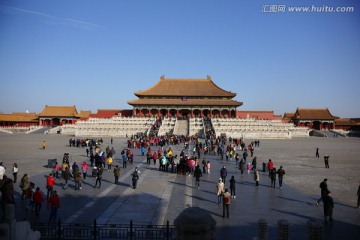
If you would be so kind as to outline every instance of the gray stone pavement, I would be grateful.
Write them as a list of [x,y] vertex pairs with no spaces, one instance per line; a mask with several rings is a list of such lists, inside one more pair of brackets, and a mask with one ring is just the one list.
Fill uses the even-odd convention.
[[[120,184],[115,186],[112,172],[105,172],[101,188],[93,188],[96,179],[88,177],[81,191],[75,191],[73,181],[67,191],[61,188],[63,181],[57,181],[56,188],[61,198],[61,208],[57,216],[64,222],[90,224],[96,219],[98,223],[129,223],[131,219],[136,224],[165,224],[168,220],[171,225],[182,210],[190,206],[198,206],[209,212],[217,222],[217,239],[252,239],[258,235],[258,219],[267,219],[269,240],[277,238],[277,221],[284,218],[290,222],[290,239],[306,239],[306,221],[317,220],[323,222],[323,209],[321,205],[317,207],[315,203],[319,196],[318,184],[325,175],[329,178],[329,190],[337,192],[341,187],[331,187],[340,184],[349,196],[338,196],[334,193],[335,206],[333,215],[335,222],[331,225],[325,225],[323,233],[324,239],[360,239],[360,210],[354,208],[353,202],[350,198],[356,199],[356,193],[353,189],[359,182],[359,151],[356,147],[359,143],[359,139],[327,139],[305,138],[294,140],[262,140],[260,148],[255,150],[255,155],[259,157],[258,166],[269,156],[274,157],[275,166],[282,164],[286,171],[283,188],[271,189],[267,173],[261,173],[259,187],[255,187],[252,174],[240,174],[234,162],[222,162],[212,154],[204,157],[212,163],[211,175],[204,174],[201,180],[200,189],[194,187],[194,178],[187,176],[158,171],[158,165],[147,165],[145,157],[141,156],[139,150],[135,150],[135,163],[121,170]],[[60,163],[64,152],[70,152],[70,161],[80,163],[88,160],[84,148],[68,147],[68,141],[72,136],[33,134],[15,134],[11,135],[1,134],[0,139],[2,160],[7,168],[7,176],[14,161],[19,165],[19,182],[22,175],[27,172],[31,180],[45,192],[45,176],[51,172],[47,167],[47,159],[57,158]],[[220,169],[224,164],[228,170],[227,186],[231,175],[235,175],[237,199],[231,199],[230,218],[222,218],[222,206],[217,204],[215,191]],[[49,213],[44,204],[39,219],[31,212],[24,212],[27,202],[20,200],[19,183],[15,184],[16,216],[18,220],[27,219],[33,222],[47,222]],[[312,146],[320,146],[320,153],[326,149],[334,149],[338,146],[347,150],[340,163],[335,162],[336,153],[331,154],[330,170],[324,170],[321,162],[313,158],[315,151]],[[136,165],[141,169],[141,174],[137,189],[131,189],[130,173]],[[117,159],[122,148],[126,148],[125,139],[115,138],[113,145],[117,153],[114,165],[122,163]],[[44,139],[48,142],[47,150],[43,150],[39,147]],[[172,146],[176,155],[181,151],[182,146]],[[110,139],[104,138],[103,149],[110,144]],[[338,170],[349,169],[347,173],[336,174]],[[357,162],[345,161],[347,159],[357,160]],[[317,181],[314,183],[308,182],[309,179]],[[286,161],[290,156],[294,159]],[[332,176],[335,180],[332,184]]]

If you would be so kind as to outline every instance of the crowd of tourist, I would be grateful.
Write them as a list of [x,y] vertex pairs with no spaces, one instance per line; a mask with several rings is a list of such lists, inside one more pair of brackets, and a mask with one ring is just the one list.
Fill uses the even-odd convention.
[[[25,172],[22,177],[19,184],[21,191],[21,201],[28,201],[26,210],[32,210],[38,216],[42,208],[42,203],[46,201],[46,206],[50,209],[49,222],[54,222],[57,217],[57,210],[60,206],[60,197],[54,188],[60,184],[64,190],[69,189],[69,182],[74,181],[72,188],[79,191],[83,188],[82,183],[88,181],[87,177],[93,177],[93,188],[101,188],[103,175],[109,172],[114,176],[114,184],[119,184],[121,170],[134,163],[134,151],[140,150],[141,156],[145,156],[147,165],[158,165],[158,170],[169,173],[195,177],[195,187],[200,188],[201,177],[205,174],[218,174],[211,171],[211,162],[207,159],[207,155],[211,155],[220,162],[234,164],[239,170],[239,174],[253,174],[254,186],[259,187],[260,177],[259,169],[255,152],[260,145],[260,140],[253,141],[247,146],[242,138],[236,139],[220,136],[216,137],[211,129],[211,121],[204,121],[207,129],[204,139],[194,136],[172,135],[156,136],[134,135],[127,140],[127,148],[122,149],[117,159],[115,150],[113,146],[113,138],[110,145],[103,149],[102,145],[104,141],[100,139],[69,139],[69,147],[86,147],[86,153],[89,163],[85,161],[79,164],[75,162],[70,162],[69,153],[65,153],[61,163],[56,162],[51,173],[47,176],[45,184],[46,198],[40,186],[36,186]],[[236,199],[236,179],[234,175],[227,181],[228,172],[224,164],[219,173],[219,178],[216,188],[215,194],[218,200],[218,204],[223,204],[223,217],[229,217],[230,198]],[[5,167],[0,163],[1,202],[2,210],[7,203],[14,203],[14,183],[17,183],[18,165],[14,163],[11,171],[14,179],[5,176]],[[269,159],[267,163],[263,163],[263,172],[269,171],[267,176],[270,180],[270,187],[275,188],[277,180],[281,189],[285,172],[283,166],[276,168],[273,160]],[[328,218],[332,223],[332,215],[333,201],[327,186],[326,179],[320,184],[321,192],[321,197],[317,203],[324,201],[325,222]],[[131,172],[131,187],[136,189],[141,172],[136,166]],[[173,147],[179,145],[182,150],[179,154],[175,154]],[[358,193],[358,208],[360,200],[360,186]],[[320,150],[316,149],[317,158]],[[122,161],[122,167],[119,166],[119,161]]]

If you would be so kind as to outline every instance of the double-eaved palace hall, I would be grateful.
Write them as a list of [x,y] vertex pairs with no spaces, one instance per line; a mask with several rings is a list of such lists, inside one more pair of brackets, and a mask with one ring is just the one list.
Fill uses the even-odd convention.
[[236,96],[236,94],[225,90],[216,85],[209,76],[203,79],[168,79],[163,76],[160,79],[155,85],[148,89],[136,92],[134,93],[139,99],[128,101],[128,104],[133,106],[133,116],[154,116],[152,115],[168,117],[173,116],[196,117],[236,117],[236,109],[244,103],[232,99]]

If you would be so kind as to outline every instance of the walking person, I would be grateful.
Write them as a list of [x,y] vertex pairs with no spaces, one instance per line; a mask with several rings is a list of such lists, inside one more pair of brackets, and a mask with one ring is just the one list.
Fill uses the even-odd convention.
[[324,157],[325,168],[329,168],[329,157],[330,156],[326,155]]
[[67,168],[66,166],[64,171],[62,171],[62,175],[65,182],[65,186],[64,184],[63,188],[65,191],[68,187],[68,182],[70,179],[71,175],[70,171],[68,167]]
[[328,190],[327,179],[326,177],[320,184],[319,187],[321,190],[321,196],[316,203],[317,206],[319,206],[320,201],[323,201],[323,199]]
[[42,144],[42,149],[45,150],[47,143],[46,145],[46,141],[43,141]]
[[62,176],[62,178],[65,171],[67,167],[68,170],[70,166],[69,165],[66,161],[65,161],[64,160],[61,166]]
[[135,189],[137,188],[137,184],[139,177],[140,173],[141,173],[136,166],[135,168],[131,175],[132,177],[132,188]]
[[236,165],[238,165],[240,160],[238,152],[237,154],[236,152],[235,157]]
[[38,216],[39,216],[39,213],[41,209],[43,200],[44,200],[43,193],[41,192],[39,187],[37,187],[33,195],[33,200],[35,208],[35,215]]
[[3,176],[5,175],[6,170],[4,166],[3,167],[3,162],[0,162],[0,180],[3,180]]
[[60,207],[60,199],[57,193],[57,191],[53,191],[53,192],[49,199],[48,200],[47,204],[47,208],[50,209],[50,214],[48,222],[50,223],[53,222],[54,224],[57,219],[57,211]]
[[[10,203],[11,204],[15,204],[14,201],[14,187],[13,180],[5,175],[4,176],[1,185],[0,191],[1,195],[1,208],[4,214],[5,209],[5,206]],[[2,216],[4,220],[4,215]]]
[[80,169],[76,169],[74,173],[75,191],[76,190],[81,190],[82,188],[81,183],[82,179],[81,175],[82,175],[80,171],[78,170]]
[[199,190],[200,186],[200,177],[202,177],[202,173],[199,166],[196,166],[194,173],[194,175],[193,175],[195,178],[195,184]]
[[211,165],[210,161],[207,161],[207,167],[206,165],[207,173],[208,174],[210,174],[211,169]]
[[49,197],[49,195],[50,197],[53,191],[53,188],[56,181],[54,177],[53,178],[53,174],[49,174],[49,175],[46,180],[47,196],[47,200]]
[[319,148],[317,146],[316,151],[316,156],[318,159],[320,155],[319,154]]
[[267,166],[269,174],[269,178],[270,176],[271,172],[273,168],[273,163],[271,159],[269,159],[268,162]]
[[245,167],[246,162],[245,162],[243,158],[240,160],[239,167],[239,171],[240,169],[241,174],[243,174]]
[[150,151],[149,150],[146,154],[147,160],[147,164],[150,165],[151,161],[152,155]]
[[257,169],[255,169],[254,172],[254,178],[256,185],[257,188],[259,185],[259,179],[260,181],[259,173]]
[[227,174],[227,170],[225,166],[225,164],[220,171],[220,176],[222,180],[223,183],[227,182],[226,181]]
[[243,158],[245,162],[246,162],[248,155],[248,153],[246,149],[245,149],[243,153]]
[[250,163],[247,163],[247,174],[250,174],[251,168],[252,168]]
[[101,187],[101,183],[103,171],[102,167],[99,166],[97,169],[96,176],[96,180],[94,188],[96,188],[98,184],[99,184],[99,185],[98,189],[99,188]]
[[257,157],[254,157],[252,161],[252,169],[254,172],[257,168]]
[[206,172],[206,167],[207,163],[204,157],[202,161],[202,166],[203,172],[201,172],[205,174]]
[[271,186],[273,188],[275,188],[276,182],[276,178],[277,172],[275,166],[270,172]]
[[333,221],[332,213],[333,213],[334,204],[333,199],[330,194],[330,191],[327,190],[323,198],[324,208],[324,216],[325,224],[328,224],[327,219],[328,217],[331,224]]
[[226,212],[226,217],[229,218],[229,214],[230,198],[230,193],[229,193],[227,188],[225,188],[225,190],[223,194],[223,213],[222,217],[225,218],[225,214]]
[[282,188],[283,178],[283,177],[285,174],[285,169],[284,171],[283,166],[279,166],[281,167],[277,170],[279,184],[279,188]]
[[120,167],[117,165],[116,165],[113,171],[115,180],[115,182],[113,183],[118,184],[118,180],[120,175]]
[[111,171],[112,164],[113,160],[112,156],[109,156],[106,161],[108,167],[108,171]]
[[13,178],[13,183],[16,183],[17,182],[17,178],[18,168],[17,163],[14,163],[13,166],[13,172],[12,170]]
[[60,165],[59,167],[58,162],[56,162],[54,168],[54,176],[58,179],[59,179],[59,175]]
[[236,186],[236,181],[234,176],[232,175],[231,179],[230,180],[230,192],[231,198],[236,198],[236,194],[235,190]]
[[126,154],[125,154],[123,155],[122,156],[123,164],[123,168],[126,168],[127,166],[127,164],[128,158]]
[[25,173],[21,179],[20,183],[20,187],[22,191],[21,200],[25,199],[23,198],[28,196],[27,195],[27,194],[30,188],[30,183],[27,173]]
[[223,194],[225,189],[224,188],[224,183],[223,183],[221,178],[220,177],[216,186],[216,191],[217,189],[216,194],[218,199],[218,203],[219,205],[222,201]]
[[86,161],[84,161],[81,167],[81,171],[83,176],[83,180],[84,182],[86,181],[87,173],[87,172],[89,168],[88,163],[87,165]]

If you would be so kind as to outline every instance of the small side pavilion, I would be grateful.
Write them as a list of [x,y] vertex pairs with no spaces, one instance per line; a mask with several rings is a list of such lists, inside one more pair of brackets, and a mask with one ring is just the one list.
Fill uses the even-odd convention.
[[80,118],[77,111],[75,106],[50,106],[46,105],[44,109],[41,113],[38,114],[39,120],[39,125],[44,126],[60,126],[66,124],[74,124]]

